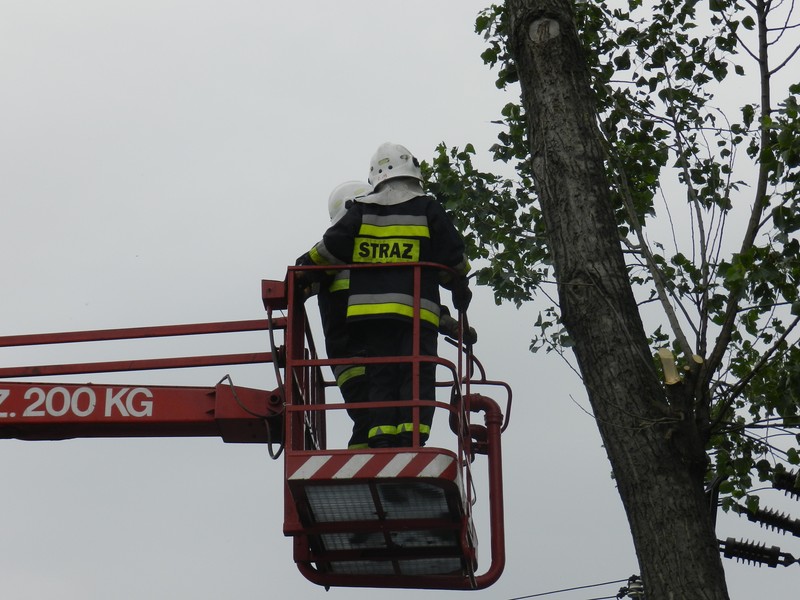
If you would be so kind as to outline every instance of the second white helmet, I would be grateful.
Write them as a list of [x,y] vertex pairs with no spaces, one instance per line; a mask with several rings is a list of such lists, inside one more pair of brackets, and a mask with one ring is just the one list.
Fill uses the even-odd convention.
[[387,142],[379,146],[371,160],[368,180],[371,185],[377,188],[380,183],[389,179],[400,177],[410,177],[422,181],[422,175],[419,162],[408,149],[401,145]]
[[347,203],[349,201],[371,193],[373,189],[371,185],[365,182],[353,180],[345,182],[337,186],[331,193],[328,200],[328,208],[331,221],[331,225],[335,223],[346,213],[348,208]]

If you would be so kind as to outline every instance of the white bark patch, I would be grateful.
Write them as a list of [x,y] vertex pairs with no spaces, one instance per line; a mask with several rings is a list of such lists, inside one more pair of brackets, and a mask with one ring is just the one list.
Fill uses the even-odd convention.
[[558,21],[548,18],[542,18],[534,21],[530,24],[529,31],[529,36],[532,42],[537,43],[545,42],[560,35],[560,27]]

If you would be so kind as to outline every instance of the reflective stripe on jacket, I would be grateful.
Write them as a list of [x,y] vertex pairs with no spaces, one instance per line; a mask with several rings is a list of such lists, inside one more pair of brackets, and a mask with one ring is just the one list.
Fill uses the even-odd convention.
[[[317,265],[356,264],[399,264],[414,262],[432,262],[455,268],[460,275],[466,275],[470,266],[464,254],[464,242],[441,205],[432,197],[423,195],[395,205],[384,205],[356,202],[340,220],[326,231],[323,238],[308,254],[310,261]],[[413,269],[354,269],[350,274],[350,293],[347,312],[348,321],[380,318],[413,319]],[[439,320],[439,283],[447,286],[450,274],[441,274],[431,269],[423,269],[421,285],[420,318],[424,325],[437,328]]]
[[[408,423],[402,423],[398,425],[383,425],[372,427],[369,431],[368,438],[373,438],[377,436],[398,435],[404,433],[413,433],[414,429],[414,424],[410,422]],[[431,427],[425,424],[420,424],[419,430],[421,435],[426,439],[430,435]]]
[[[390,314],[413,318],[413,296],[394,293],[385,293],[383,294],[354,294],[350,296],[347,311],[347,318],[365,317]],[[427,322],[438,328],[440,315],[439,304],[422,298],[420,302],[420,317],[423,322]]]

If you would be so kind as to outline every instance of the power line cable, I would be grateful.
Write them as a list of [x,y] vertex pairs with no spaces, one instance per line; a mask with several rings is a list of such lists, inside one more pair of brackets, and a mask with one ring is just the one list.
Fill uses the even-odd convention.
[[[626,578],[617,580],[593,584],[561,589],[518,597],[509,599],[510,600],[522,600],[565,592],[591,588],[620,583],[627,582],[630,580]],[[616,598],[616,596],[609,596],[605,598]]]

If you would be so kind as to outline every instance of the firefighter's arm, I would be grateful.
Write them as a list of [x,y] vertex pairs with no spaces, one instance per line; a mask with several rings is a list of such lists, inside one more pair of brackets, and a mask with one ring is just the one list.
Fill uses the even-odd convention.
[[467,277],[459,277],[451,281],[451,287],[452,301],[454,308],[462,312],[467,310],[472,298],[472,293],[469,287]]
[[465,254],[465,246],[462,238],[439,203],[431,203],[431,212],[429,216],[429,222],[433,230],[431,236],[434,243],[434,251],[435,261],[455,269],[456,274],[449,272],[443,273],[440,282],[444,288],[451,290],[453,301],[453,306],[458,310],[463,311],[467,309],[473,295],[469,288],[467,276],[470,266]]

